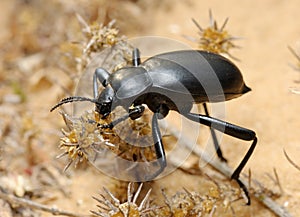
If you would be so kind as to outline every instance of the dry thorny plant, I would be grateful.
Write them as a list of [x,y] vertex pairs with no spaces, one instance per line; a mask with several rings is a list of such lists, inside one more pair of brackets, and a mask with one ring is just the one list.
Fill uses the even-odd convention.
[[[147,122],[148,117],[145,116],[137,121],[129,120],[133,130],[130,134],[126,131],[130,128],[126,127],[122,128],[121,138],[119,133],[115,133],[114,129],[103,129],[98,126],[100,125],[110,123],[112,119],[110,118],[116,114],[114,113],[110,114],[109,117],[104,120],[100,118],[98,113],[94,112],[86,112],[79,118],[73,118],[65,113],[61,113],[69,131],[62,130],[64,137],[61,138],[60,148],[65,151],[57,157],[68,156],[69,162],[64,169],[67,169],[74,161],[75,167],[80,163],[89,160],[93,161],[97,154],[98,153],[102,153],[108,150],[112,151],[117,156],[130,161],[150,161],[155,159],[153,147],[151,146],[143,147],[133,146],[127,143],[127,138],[122,138],[122,135],[131,137],[130,140],[138,140],[141,136],[150,134],[151,131]],[[138,142],[151,143],[149,137],[142,137],[147,140],[141,141],[136,141]]]
[[196,217],[207,216],[212,217],[215,213],[217,208],[222,208],[226,211],[229,207],[234,214],[234,211],[231,206],[233,202],[240,199],[240,191],[228,185],[221,185],[209,178],[214,184],[208,191],[206,194],[201,194],[197,192],[191,192],[184,188],[183,191],[178,191],[172,196],[168,196],[165,189],[161,189],[161,193],[164,198],[164,204],[156,204],[153,200],[149,200],[150,196],[151,188],[146,192],[142,199],[139,199],[140,203],[137,202],[138,197],[140,197],[143,183],[141,183],[133,195],[133,183],[128,183],[127,194],[127,200],[122,202],[107,189],[103,187],[105,194],[100,193],[101,198],[93,197],[99,203],[97,211],[90,211],[97,216],[108,217],[121,217],[125,216],[130,217],[148,217],[153,216],[159,217],[170,216],[179,217],[183,216],[190,217]]
[[96,211],[90,211],[97,216],[108,217],[114,216],[117,217],[127,216],[129,217],[142,216],[146,216],[146,214],[156,208],[154,207],[150,207],[150,203],[149,198],[151,192],[150,188],[148,191],[141,201],[139,205],[137,204],[137,200],[140,195],[142,189],[143,183],[140,184],[134,195],[133,194],[133,183],[129,183],[128,185],[127,192],[127,198],[126,202],[123,203],[110,192],[107,188],[103,187],[104,190],[107,196],[100,194],[101,198],[93,197],[95,200],[99,202],[98,209],[100,210]]
[[[83,39],[79,42],[73,42],[73,44],[79,46],[71,46],[63,45],[67,46],[65,54],[68,58],[74,59],[77,64],[77,69],[78,73],[82,73],[87,66],[91,61],[94,55],[95,54],[100,52],[106,48],[110,48],[117,44],[125,46],[125,47],[129,45],[126,42],[126,36],[120,36],[118,28],[114,27],[116,20],[111,20],[106,26],[101,23],[95,22],[90,25],[88,25],[86,21],[78,14],[76,14],[78,20],[82,27],[81,29],[83,34]],[[123,57],[129,58],[127,54],[123,53]],[[82,51],[79,53],[78,49]]]
[[55,166],[47,164],[47,157],[45,155],[45,149],[41,148],[41,144],[45,142],[41,134],[41,129],[38,125],[36,118],[31,112],[22,110],[15,106],[3,105],[0,110],[0,136],[2,152],[0,162],[0,198],[8,203],[8,207],[4,209],[4,203],[1,203],[0,209],[1,211],[0,216],[38,216],[26,202],[22,204],[15,201],[22,198],[28,202],[32,200],[38,201],[46,203],[56,198],[56,192],[62,192],[65,196],[69,193],[62,187],[67,183],[59,171]]
[[239,39],[238,37],[231,36],[225,28],[228,21],[227,17],[223,23],[220,28],[216,21],[213,17],[211,10],[209,10],[209,14],[210,24],[209,26],[205,28],[201,27],[199,23],[194,19],[192,19],[192,20],[197,27],[199,31],[198,47],[199,49],[208,51],[219,54],[223,54],[227,55],[232,58],[237,60],[237,58],[231,55],[229,52],[232,48],[238,48],[238,46],[233,43],[233,41]]

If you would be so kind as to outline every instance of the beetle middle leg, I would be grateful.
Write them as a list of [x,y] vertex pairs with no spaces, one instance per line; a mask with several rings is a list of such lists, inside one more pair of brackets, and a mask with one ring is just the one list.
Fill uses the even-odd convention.
[[[223,157],[223,156],[219,143],[218,139],[217,138],[215,130],[212,128],[210,128],[210,130],[213,141],[216,153],[217,153],[217,155],[221,161],[226,162],[228,161]],[[208,107],[207,109],[207,104],[205,103],[203,103],[203,105],[206,116],[209,116]]]
[[[160,167],[156,172],[146,177],[147,180],[151,180],[158,176],[165,168],[167,166],[167,162],[163,144],[162,142],[162,138],[159,127],[158,123],[158,119],[162,116],[165,117],[158,111],[153,114],[152,123],[152,135],[157,159]],[[138,105],[133,108],[129,110],[128,114],[125,115],[117,119],[112,121],[111,123],[103,125],[99,125],[100,128],[109,128],[111,129],[123,121],[124,121],[129,118],[134,119],[141,117],[145,109],[146,108],[142,105]],[[167,108],[163,106],[162,110],[163,114]]]
[[130,111],[125,115],[115,120],[114,120],[108,124],[103,125],[99,125],[100,128],[108,128],[112,129],[114,127],[118,124],[124,121],[129,118],[133,119],[133,120],[138,118],[141,117],[145,109],[146,108],[142,105],[138,105],[133,108],[128,110]]
[[231,180],[232,179],[236,180],[239,185],[243,190],[245,194],[248,199],[247,206],[251,203],[249,194],[247,188],[239,178],[241,172],[244,167],[251,156],[256,146],[257,142],[257,138],[255,132],[251,130],[232,124],[209,116],[198,114],[191,113],[187,113],[182,115],[191,120],[205,125],[209,127],[213,127],[216,130],[223,132],[223,133],[234,137],[237,138],[248,141],[252,141],[252,143],[246,154],[240,163],[231,176]]
[[151,180],[158,176],[165,168],[167,166],[167,162],[164,149],[164,146],[162,142],[162,139],[158,123],[158,118],[161,114],[156,112],[153,114],[152,123],[152,133],[154,144],[156,155],[156,157],[159,163],[160,168],[154,173],[146,177],[147,180]]

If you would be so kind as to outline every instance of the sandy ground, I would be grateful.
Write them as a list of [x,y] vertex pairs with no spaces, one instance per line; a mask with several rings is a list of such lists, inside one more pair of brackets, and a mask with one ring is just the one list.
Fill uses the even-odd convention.
[[[288,44],[300,53],[300,26],[298,22],[300,2],[296,0],[284,1],[276,0],[254,1],[247,0],[243,1],[229,0],[223,3],[219,1],[194,1],[190,0],[185,2],[181,1],[175,1],[171,4],[165,4],[144,14],[137,13],[139,18],[138,22],[145,22],[145,26],[139,25],[131,32],[125,32],[130,37],[149,35],[161,36],[181,41],[195,47],[195,43],[186,40],[183,35],[197,37],[197,27],[192,23],[191,18],[197,19],[201,26],[205,26],[209,23],[208,12],[210,8],[216,20],[221,24],[226,17],[230,17],[226,28],[231,34],[243,38],[235,43],[242,47],[231,52],[241,60],[235,62],[242,72],[247,85],[251,87],[252,91],[244,96],[226,103],[226,120],[256,131],[259,140],[255,151],[244,171],[251,169],[252,177],[260,181],[268,188],[278,192],[277,186],[265,175],[276,169],[283,190],[282,194],[276,201],[287,209],[294,216],[300,216],[299,206],[300,196],[300,172],[293,167],[284,156],[283,150],[287,151],[292,159],[300,165],[299,157],[300,151],[298,128],[300,130],[300,117],[298,113],[300,106],[300,95],[291,92],[291,88],[298,85],[295,81],[299,79],[299,75],[290,65],[298,62],[287,48]],[[84,170],[71,171],[71,178],[65,185],[66,191],[71,192],[69,197],[57,196],[50,204],[55,204],[61,208],[75,212],[86,213],[95,208],[96,202],[91,199],[103,186],[110,186],[113,181],[93,168],[89,167]],[[17,107],[26,108],[39,119],[35,121],[43,135],[49,135],[50,139],[43,141],[55,151],[47,157],[48,149],[43,146],[39,155],[40,159],[35,161],[46,162],[51,161],[54,156],[59,153],[54,147],[59,140],[58,132],[63,124],[58,114],[48,114],[49,109],[57,100],[61,96],[60,92],[45,86],[45,90],[39,86],[36,90],[29,90],[26,105]],[[154,190],[153,195],[159,198],[160,187],[167,186],[170,194],[184,187],[194,190],[201,189],[200,177],[186,174],[178,170],[167,176],[157,181],[151,186]],[[222,148],[230,166],[235,167],[247,149],[249,144],[224,135],[222,142]],[[234,205],[236,216],[275,216],[273,213],[253,199],[254,203],[251,207],[246,207],[241,203]],[[8,17],[12,13],[14,4],[7,1],[1,1],[0,29],[2,29],[1,40],[2,45],[9,37],[9,31],[6,31],[9,23]],[[3,82],[0,94],[2,111],[15,105],[4,101],[4,95],[11,92],[7,84],[3,63],[1,67],[0,82]],[[71,82],[61,72],[60,84]],[[28,81],[23,78],[22,82],[33,82],[32,78]],[[23,76],[18,75],[18,71],[14,71],[18,79]],[[1,55],[12,50],[1,51]],[[72,6],[73,2],[67,10],[72,11]],[[43,212],[42,216],[52,216]],[[60,10],[57,16],[63,16]],[[120,24],[124,24],[125,20],[120,20]],[[223,215],[232,216],[232,212]],[[50,72],[49,67],[45,72]],[[54,71],[54,76],[59,74]],[[52,139],[54,133],[56,138]]]

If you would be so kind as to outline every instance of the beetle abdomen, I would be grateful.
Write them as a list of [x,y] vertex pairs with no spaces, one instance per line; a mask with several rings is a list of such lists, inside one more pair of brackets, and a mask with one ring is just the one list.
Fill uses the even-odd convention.
[[241,73],[239,70],[234,64],[224,57],[217,54],[204,51],[182,50],[184,51],[169,52],[152,57],[145,61],[142,65],[148,72],[153,81],[153,88],[157,90],[163,91],[163,94],[170,94],[174,93],[177,97],[184,97],[188,95],[192,96],[195,103],[208,102],[216,102],[228,100],[238,97],[250,90],[245,84]]
[[250,91],[251,90],[245,83],[243,79],[243,77],[240,71],[231,61],[220,55],[208,52],[201,52],[203,56],[204,55],[216,74],[222,86],[222,88],[226,97],[226,101],[240,96]]

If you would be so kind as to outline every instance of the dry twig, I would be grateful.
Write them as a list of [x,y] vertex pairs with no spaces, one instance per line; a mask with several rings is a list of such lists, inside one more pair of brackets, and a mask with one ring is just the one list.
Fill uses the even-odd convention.
[[74,217],[87,217],[90,215],[82,215],[62,210],[54,207],[50,207],[33,201],[28,199],[22,198],[17,197],[11,194],[5,193],[1,190],[0,191],[0,198],[6,201],[11,204],[15,204],[21,206],[23,206],[29,208],[43,211],[51,213],[53,215],[58,215]]

